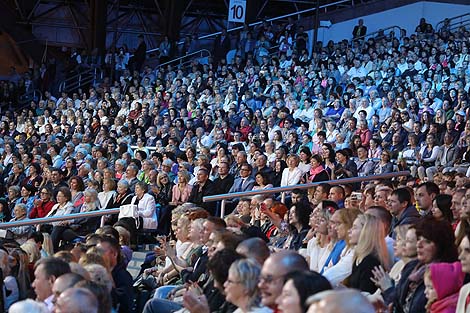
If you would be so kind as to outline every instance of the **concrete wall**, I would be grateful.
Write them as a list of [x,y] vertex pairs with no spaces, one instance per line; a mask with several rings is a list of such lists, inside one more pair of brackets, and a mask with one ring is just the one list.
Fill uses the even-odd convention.
[[[450,4],[446,3],[428,2],[419,2],[393,9],[388,10],[383,12],[361,17],[364,21],[368,33],[376,31],[380,29],[395,25],[399,26],[407,30],[408,35],[414,32],[415,28],[419,23],[420,18],[423,17],[435,27],[437,23],[446,18],[449,18],[467,13],[470,13],[470,0],[468,5]],[[335,24],[328,28],[320,28],[318,39],[325,43],[331,39],[335,42],[352,38],[352,31],[359,18],[354,19]]]

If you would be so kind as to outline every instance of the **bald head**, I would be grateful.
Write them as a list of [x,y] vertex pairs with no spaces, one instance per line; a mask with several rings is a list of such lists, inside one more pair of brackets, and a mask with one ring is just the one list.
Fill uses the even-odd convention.
[[296,271],[308,271],[309,267],[305,259],[299,254],[293,251],[283,250],[273,254],[267,258],[263,265],[258,286],[260,290],[263,305],[275,310],[276,306],[276,300],[281,293],[285,276],[290,273]]
[[359,312],[364,313],[374,313],[375,309],[365,296],[360,293],[359,291],[351,289],[343,289],[345,290],[323,291],[309,298],[306,303],[310,305],[307,313],[355,313]]
[[247,258],[252,258],[258,261],[258,263],[262,265],[267,258],[269,257],[270,253],[269,249],[265,241],[258,237],[253,237],[255,238],[250,238],[243,241],[236,247],[236,252],[242,255]]
[[286,274],[295,271],[308,271],[309,267],[304,257],[302,257],[299,253],[289,250],[283,250],[273,254],[269,257],[267,261],[271,259],[272,263],[277,265],[278,269]]
[[69,288],[63,292],[57,300],[55,308],[56,313],[94,313],[98,313],[98,301],[95,295],[90,291],[84,288]]

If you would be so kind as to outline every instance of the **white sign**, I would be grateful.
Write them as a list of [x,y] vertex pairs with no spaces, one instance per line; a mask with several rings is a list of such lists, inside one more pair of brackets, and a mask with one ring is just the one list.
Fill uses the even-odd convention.
[[228,14],[228,21],[231,22],[243,23],[245,22],[246,14],[246,0],[230,0],[230,2]]

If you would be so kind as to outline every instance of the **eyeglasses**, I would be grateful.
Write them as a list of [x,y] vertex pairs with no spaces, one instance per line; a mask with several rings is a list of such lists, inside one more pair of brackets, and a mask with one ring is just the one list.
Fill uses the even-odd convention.
[[45,195],[49,195],[49,193],[47,192],[40,192],[40,194]]
[[268,284],[273,282],[282,278],[284,278],[284,275],[275,276],[271,275],[261,275],[259,278],[259,282],[262,283],[268,283]]

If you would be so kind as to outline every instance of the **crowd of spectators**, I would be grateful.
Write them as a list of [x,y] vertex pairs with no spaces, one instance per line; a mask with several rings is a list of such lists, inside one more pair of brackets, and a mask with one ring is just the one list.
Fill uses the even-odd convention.
[[[376,37],[361,37],[361,29],[353,30],[354,41],[329,42],[318,51],[308,54],[306,32],[291,19],[276,31],[268,22],[255,29],[243,28],[234,46],[225,31],[215,41],[214,54],[207,64],[194,60],[190,68],[168,66],[155,70],[144,64],[122,63],[115,80],[108,77],[94,87],[57,97],[46,91],[43,99],[20,111],[3,113],[0,128],[1,167],[0,220],[4,222],[121,208],[121,214],[82,218],[40,225],[11,227],[1,234],[3,243],[0,256],[4,292],[0,308],[12,312],[134,312],[338,312],[466,312],[470,288],[467,284],[470,271],[470,113],[468,102],[470,83],[469,31],[462,27],[452,31],[446,27],[436,31],[423,18],[411,36],[379,33]],[[234,197],[227,204],[223,219],[219,202],[203,202],[204,196],[310,183],[321,183],[307,190],[295,189],[285,194]],[[157,248],[147,255],[136,284],[126,269],[139,240],[153,239],[158,233]],[[410,175],[353,184],[328,184],[329,180],[389,173],[399,170],[409,171]],[[230,63],[224,56],[231,50],[237,51]]]

